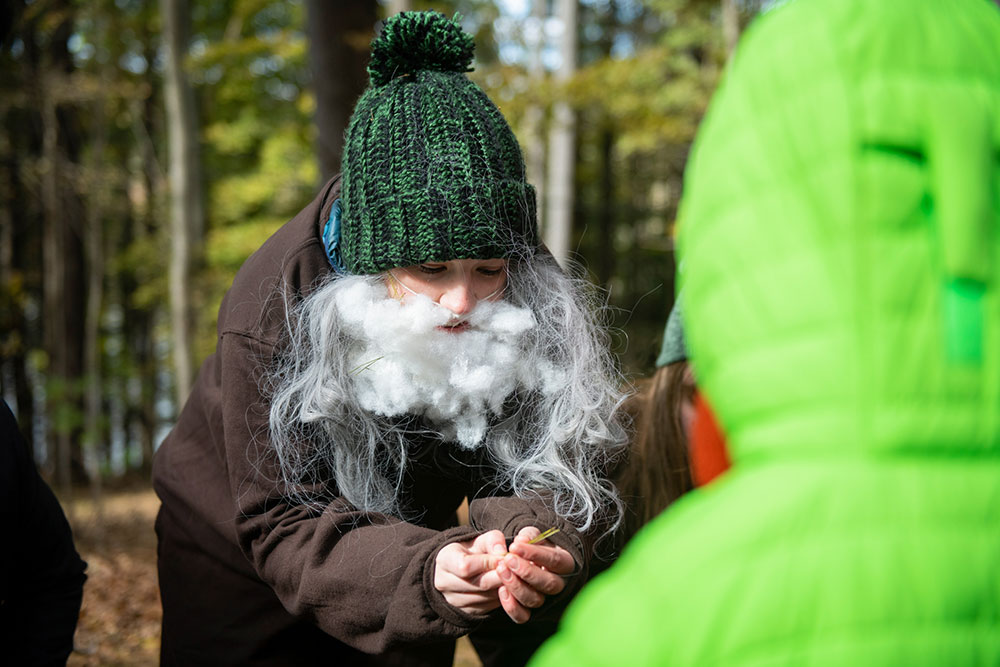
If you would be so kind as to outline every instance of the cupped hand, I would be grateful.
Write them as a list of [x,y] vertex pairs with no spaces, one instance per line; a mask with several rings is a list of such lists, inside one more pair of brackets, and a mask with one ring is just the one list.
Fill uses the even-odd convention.
[[484,614],[497,608],[501,603],[497,593],[501,583],[497,566],[507,552],[506,539],[501,531],[493,530],[480,535],[473,540],[448,544],[439,551],[435,563],[434,585],[449,604],[464,612],[475,615]]
[[502,585],[498,590],[500,604],[511,619],[518,623],[523,623],[530,619],[532,609],[540,607],[548,596],[560,593],[565,587],[564,575],[571,574],[575,568],[575,562],[569,552],[544,540],[536,544],[528,543],[542,533],[538,528],[531,526],[521,530],[510,545],[509,553],[495,566]]

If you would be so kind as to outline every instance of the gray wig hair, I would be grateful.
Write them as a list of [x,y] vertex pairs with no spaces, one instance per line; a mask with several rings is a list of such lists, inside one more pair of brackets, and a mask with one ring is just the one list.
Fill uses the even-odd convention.
[[[622,503],[606,474],[628,440],[620,407],[626,396],[624,379],[610,350],[608,333],[601,319],[608,308],[590,282],[565,274],[548,254],[511,260],[505,299],[532,311],[538,324],[524,334],[524,353],[566,370],[558,384],[516,394],[513,406],[489,428],[483,444],[497,471],[496,485],[520,497],[544,497],[557,514],[583,531],[599,526],[612,531],[621,521]],[[294,501],[312,505],[322,501],[312,489],[323,488],[331,476],[340,494],[358,509],[405,517],[398,501],[414,429],[364,410],[353,395],[346,351],[350,343],[339,324],[335,305],[340,279],[331,277],[289,311],[286,323],[287,340],[277,366],[271,370],[270,440],[281,486]]]

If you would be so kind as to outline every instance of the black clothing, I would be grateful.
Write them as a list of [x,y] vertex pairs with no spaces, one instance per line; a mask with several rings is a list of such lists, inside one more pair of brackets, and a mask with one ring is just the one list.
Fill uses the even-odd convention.
[[33,667],[65,664],[73,648],[73,638],[81,606],[86,564],[75,549],[70,526],[57,499],[38,473],[13,414],[5,402],[0,402],[0,522],[8,532],[0,551],[0,646],[5,664]]

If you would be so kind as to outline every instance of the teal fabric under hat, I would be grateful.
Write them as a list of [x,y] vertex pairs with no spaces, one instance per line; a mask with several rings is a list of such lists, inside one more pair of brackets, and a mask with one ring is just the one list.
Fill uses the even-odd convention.
[[358,274],[377,273],[391,268],[433,261],[502,258],[533,251],[538,244],[535,191],[526,181],[522,153],[514,135],[500,111],[465,73],[471,67],[473,40],[457,23],[436,12],[403,12],[387,20],[380,35],[373,42],[369,87],[357,103],[347,131],[343,161],[342,215],[340,253],[347,272]]
[[655,364],[658,368],[682,361],[688,358],[683,332],[681,300],[678,296],[670,313],[666,323],[660,352]]

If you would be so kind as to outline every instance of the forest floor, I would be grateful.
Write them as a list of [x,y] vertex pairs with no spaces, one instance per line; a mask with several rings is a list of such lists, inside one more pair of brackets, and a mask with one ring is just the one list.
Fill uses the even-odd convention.
[[[132,485],[125,488],[104,490],[100,504],[102,520],[98,520],[96,505],[84,491],[69,502],[62,498],[64,508],[72,526],[77,549],[88,564],[82,607],[75,637],[75,648],[68,661],[68,667],[122,666],[141,667],[159,665],[159,651],[161,610],[156,568],[156,538],[153,527],[159,501],[148,485]],[[481,663],[467,640],[463,637],[458,644],[453,667],[479,667]]]
[[100,522],[93,501],[87,496],[74,497],[72,503],[62,502],[72,526],[77,549],[88,565],[83,601],[75,638],[75,649],[67,663],[69,667],[112,666],[145,666],[158,664],[161,611],[156,570],[156,537],[152,526],[160,503],[152,490],[147,487],[105,491],[102,495]]

